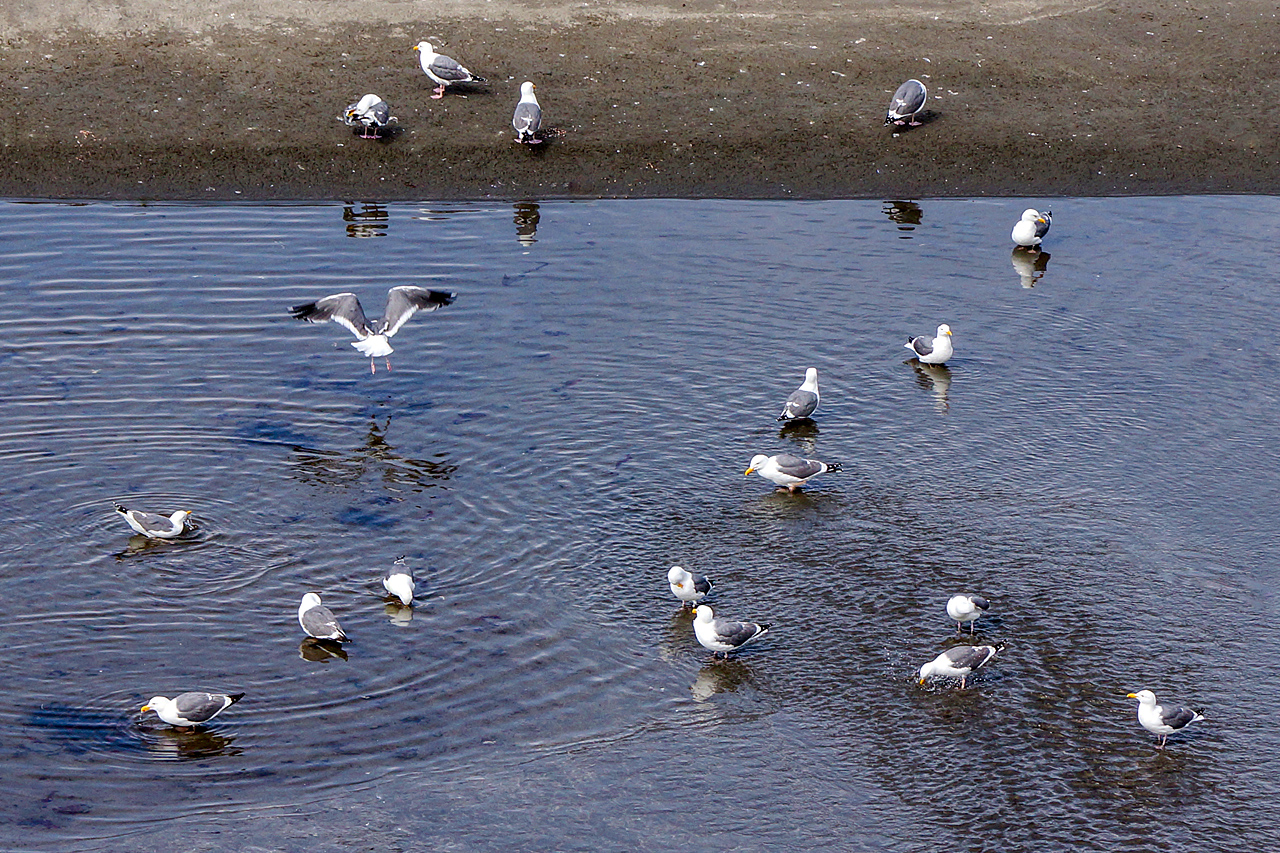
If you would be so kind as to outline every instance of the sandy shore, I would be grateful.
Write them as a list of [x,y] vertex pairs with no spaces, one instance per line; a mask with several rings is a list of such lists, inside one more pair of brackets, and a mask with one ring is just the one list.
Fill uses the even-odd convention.
[[[497,198],[599,196],[878,197],[1002,194],[1025,196],[1239,192],[1280,193],[1280,16],[1273,1],[1204,4],[956,2],[939,11],[917,2],[764,0],[561,4],[513,0],[369,3],[284,0],[222,4],[16,0],[0,12],[0,84],[9,107],[0,121],[0,196],[107,198]],[[434,100],[411,45],[424,38],[491,80],[488,86]],[[365,91],[385,97],[400,121],[397,133],[381,141],[360,140],[335,117]],[[546,123],[564,134],[537,149],[516,146],[509,124],[521,80],[536,81]],[[890,92],[912,75],[926,81],[932,93],[924,126],[897,133],[881,124]]]

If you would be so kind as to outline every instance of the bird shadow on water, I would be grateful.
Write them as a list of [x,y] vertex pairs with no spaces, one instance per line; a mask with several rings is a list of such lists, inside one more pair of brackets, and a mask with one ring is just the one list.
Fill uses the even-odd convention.
[[346,452],[293,447],[294,458],[291,464],[297,478],[306,484],[328,487],[354,487],[365,481],[366,475],[372,473],[387,487],[415,492],[441,487],[457,470],[455,465],[442,461],[412,458],[398,454],[385,437],[392,421],[389,416],[381,426],[373,416],[362,445]]
[[327,662],[336,658],[344,661],[348,660],[348,654],[339,642],[332,640],[312,638],[308,637],[301,642],[299,648],[299,658],[309,662]]
[[922,389],[932,394],[934,398],[935,409],[943,413],[949,409],[949,397],[952,380],[952,372],[946,365],[928,364],[921,362],[917,359],[913,358],[905,361],[913,370],[917,384]]
[[694,682],[690,687],[693,698],[700,702],[704,702],[719,694],[736,693],[745,687],[756,688],[754,673],[748,664],[737,658],[722,659],[714,657],[700,669]]
[[1050,256],[1050,252],[1017,246],[1012,250],[1011,263],[1015,272],[1019,277],[1020,284],[1025,289],[1031,289],[1041,282],[1046,272]]
[[165,761],[199,760],[222,755],[238,755],[242,750],[233,746],[234,738],[217,732],[197,727],[186,731],[170,727],[157,729],[139,725],[140,737],[149,758]]
[[815,421],[808,418],[801,418],[785,422],[779,431],[779,439],[788,440],[794,443],[807,455],[817,456],[816,440],[821,431]]

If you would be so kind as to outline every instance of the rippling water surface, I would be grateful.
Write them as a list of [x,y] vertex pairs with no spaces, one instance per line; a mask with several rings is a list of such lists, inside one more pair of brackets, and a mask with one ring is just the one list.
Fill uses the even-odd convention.
[[[1280,200],[1267,198],[1056,199],[1047,256],[1012,255],[1007,233],[1028,200],[849,202],[600,201],[510,205],[0,205],[0,391],[6,415],[0,428],[0,614],[5,648],[0,716],[0,841],[6,849],[107,850],[677,850],[1263,850],[1274,844],[1280,769],[1276,530],[1280,395],[1270,337],[1280,306],[1272,243],[1257,227],[1280,219]],[[373,376],[341,327],[293,322],[286,307],[349,289],[377,316],[387,287],[405,282],[458,291],[455,305],[410,320]],[[731,661],[712,662],[666,587],[673,562],[712,575],[717,613],[774,622],[771,636]],[[977,635],[1011,645],[967,687],[917,685],[911,673],[955,640],[944,601],[962,590],[993,600]],[[182,733],[135,711],[150,697],[194,689],[247,692],[208,728]],[[794,496],[742,475],[753,453],[787,450],[845,464]],[[1209,717],[1158,752],[1124,694],[1146,687]],[[340,658],[304,644],[295,611],[305,591],[319,591],[354,638]],[[110,509],[113,500],[150,511],[194,510],[199,529],[175,543],[141,542]],[[814,423],[779,429],[774,417],[809,365],[818,368],[823,398]],[[947,369],[907,363],[903,339],[950,323],[957,354]],[[411,611],[387,604],[380,573],[403,554],[419,578]]]

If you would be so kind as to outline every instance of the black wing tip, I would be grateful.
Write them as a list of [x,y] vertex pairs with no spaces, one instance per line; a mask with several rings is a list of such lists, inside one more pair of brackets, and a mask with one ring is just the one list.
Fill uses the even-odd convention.
[[292,318],[309,322],[316,311],[317,302],[312,302],[300,305],[292,306],[288,309]]
[[231,694],[227,694],[227,698],[230,700],[229,704],[233,704],[237,702],[243,698],[246,694],[244,691],[239,693]]
[[842,463],[838,462],[834,462],[832,463],[828,463],[827,466],[828,472],[839,472],[843,471]]
[[118,502],[113,502],[113,507],[115,511],[119,513],[124,514],[128,512],[127,508]]
[[485,78],[481,76],[472,74],[470,80],[466,82],[469,82],[483,84],[487,84],[489,81]]

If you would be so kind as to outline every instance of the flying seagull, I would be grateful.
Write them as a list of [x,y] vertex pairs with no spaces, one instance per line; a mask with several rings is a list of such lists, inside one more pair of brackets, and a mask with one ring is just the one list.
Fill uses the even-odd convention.
[[512,123],[517,135],[516,142],[531,144],[537,144],[542,142],[542,138],[538,135],[541,125],[542,112],[534,92],[535,87],[534,83],[527,81],[521,84],[519,101],[514,112]]
[[912,351],[920,362],[927,364],[943,364],[953,355],[952,334],[950,327],[945,323],[938,326],[935,338],[923,335],[908,339],[904,346]]
[[790,492],[794,492],[813,477],[826,472],[838,472],[843,469],[840,463],[826,463],[816,460],[810,460],[784,453],[771,456],[760,454],[754,456],[744,474],[748,475],[756,473],[781,487],[786,487]]
[[366,94],[357,102],[348,105],[343,116],[339,117],[346,124],[353,127],[362,126],[361,139],[379,138],[377,130],[398,121],[396,117],[390,115],[389,105],[376,94]]
[[915,116],[921,111],[927,97],[927,89],[921,81],[913,78],[903,83],[894,93],[888,108],[884,125],[894,124],[899,125],[918,126],[922,123],[915,120]]
[[[340,293],[328,296],[314,302],[294,306],[289,309],[293,318],[310,322],[333,321],[350,330],[359,339],[351,345],[371,360],[371,373],[376,373],[373,358],[386,357],[393,352],[388,340],[419,310],[433,311],[442,306],[452,303],[457,294],[412,286],[398,286],[390,289],[385,310],[381,320],[371,324],[367,319],[355,293]],[[390,371],[389,357],[385,363]]]
[[991,606],[984,597],[959,594],[949,598],[946,607],[947,613],[952,620],[957,622],[957,629],[959,633],[964,622],[970,623],[972,635],[976,629],[974,623]]
[[808,418],[813,414],[820,402],[816,368],[811,367],[806,370],[804,382],[788,398],[781,413],[777,419],[779,421]]
[[298,612],[299,624],[309,636],[322,640],[334,640],[344,643],[348,638],[332,612],[322,604],[319,594],[309,592],[303,596]]
[[382,583],[388,594],[397,597],[405,607],[411,606],[415,590],[415,581],[413,575],[406,565],[405,558],[401,557],[394,562],[393,567],[389,569],[383,578]]
[[726,658],[729,653],[767,634],[772,625],[765,623],[735,621],[715,618],[712,608],[704,603],[695,607],[693,624],[696,637],[700,644],[713,652],[713,658],[717,653]]
[[1048,210],[1042,213],[1033,208],[1027,208],[1023,213],[1020,219],[1014,226],[1011,233],[1012,240],[1020,246],[1031,248],[1039,247],[1043,238],[1051,227],[1052,212]]
[[1201,714],[1182,707],[1167,708],[1157,703],[1157,697],[1152,691],[1144,689],[1136,693],[1127,693],[1127,698],[1138,699],[1137,718],[1140,724],[1150,732],[1161,736],[1161,740],[1157,748],[1164,748],[1168,735],[1184,728],[1192,723],[1206,719]]
[[922,686],[928,677],[957,677],[961,679],[960,687],[964,688],[968,674],[980,668],[990,661],[997,653],[1005,648],[1006,642],[1000,642],[993,645],[967,646],[956,646],[947,650],[928,663],[924,664],[919,671],[919,682]]
[[178,537],[190,526],[193,530],[195,525],[188,520],[192,513],[186,510],[179,510],[167,516],[128,509],[118,503],[113,503],[114,508],[135,532],[152,539],[172,539]]
[[413,48],[420,53],[420,63],[423,70],[437,85],[431,98],[438,99],[443,97],[446,87],[462,83],[488,83],[485,78],[474,75],[467,69],[452,58],[435,52],[431,43],[426,41],[421,41]]
[[233,694],[222,694],[202,692],[185,692],[172,699],[161,696],[153,697],[141,707],[139,713],[154,711],[161,720],[174,726],[192,726],[207,722],[245,696],[244,692]]
[[690,572],[679,566],[672,566],[668,574],[669,584],[672,592],[682,603],[682,608],[686,605],[692,605],[704,598],[708,595],[712,587],[711,581],[705,576]]

